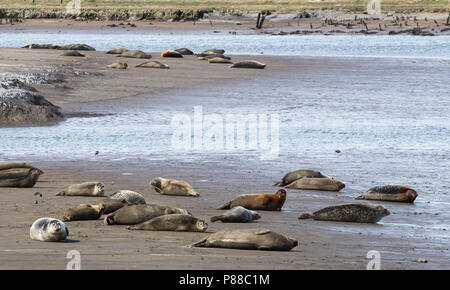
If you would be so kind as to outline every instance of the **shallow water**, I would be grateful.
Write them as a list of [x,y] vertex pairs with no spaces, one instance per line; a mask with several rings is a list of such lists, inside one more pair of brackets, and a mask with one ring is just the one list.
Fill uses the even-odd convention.
[[[1,34],[0,46],[18,46],[33,42],[52,43],[84,42],[102,50],[121,46],[152,51],[184,46],[199,50],[210,47],[209,43],[235,54],[250,54],[262,51],[266,54],[327,55],[361,55],[365,57],[298,57],[299,63],[282,72],[255,79],[251,78],[215,85],[213,90],[209,87],[200,87],[186,91],[173,91],[167,94],[137,97],[122,103],[107,102],[95,107],[94,113],[116,113],[105,117],[85,118],[72,118],[55,126],[28,128],[0,128],[0,159],[20,160],[92,160],[97,149],[100,153],[99,158],[113,160],[138,159],[144,162],[172,159],[194,162],[226,163],[231,168],[256,168],[259,173],[266,175],[270,185],[287,172],[301,168],[312,168],[342,180],[347,186],[339,195],[351,201],[360,192],[374,186],[388,184],[406,184],[420,192],[414,205],[386,203],[386,207],[397,215],[395,223],[386,218],[372,231],[394,234],[400,233],[403,238],[423,236],[431,242],[444,247],[449,245],[450,163],[450,37],[374,36],[275,36],[262,35],[236,36],[201,35],[159,35],[154,42],[130,33],[124,38],[111,39],[111,35],[76,35],[56,34],[51,42],[39,35],[19,34],[13,41],[9,35]],[[236,150],[229,152],[222,150],[175,150],[171,140],[174,129],[170,123],[176,114],[185,114],[193,119],[195,106],[201,106],[204,114],[216,114],[223,118],[228,114],[277,114],[280,120],[279,137],[279,156],[270,160],[261,160],[261,150]],[[337,225],[337,230],[354,232],[367,231],[366,227]],[[302,197],[323,200],[323,193],[304,192]],[[290,209],[302,209],[301,200],[288,203]],[[333,198],[334,194],[325,197]]]
[[49,43],[60,45],[75,43],[85,43],[103,51],[121,47],[136,49],[152,52],[187,47],[195,52],[199,52],[213,47],[225,49],[228,54],[248,54],[253,55],[262,53],[266,55],[326,56],[403,57],[428,58],[450,59],[450,36],[423,37],[407,35],[397,35],[393,36],[383,35],[289,35],[280,36],[263,34],[255,34],[251,32],[241,32],[235,35],[229,34],[227,30],[220,33],[213,33],[209,31],[174,31],[170,33],[160,30],[136,30],[124,31],[120,29],[90,30],[80,30],[70,29],[66,30],[48,29],[19,30],[12,32],[8,30],[0,30],[0,47],[21,47],[31,43],[36,43],[40,44]]

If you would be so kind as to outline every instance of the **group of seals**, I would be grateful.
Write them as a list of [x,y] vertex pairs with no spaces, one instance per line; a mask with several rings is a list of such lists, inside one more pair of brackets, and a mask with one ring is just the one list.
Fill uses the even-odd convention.
[[20,163],[0,162],[0,187],[30,188],[34,186],[38,180],[39,176],[43,174],[43,171],[31,165],[24,163]]
[[345,184],[340,181],[322,174],[318,171],[306,169],[301,169],[291,172],[287,173],[280,182],[273,185],[278,186],[283,186],[287,188],[299,189],[310,190],[335,191],[339,191],[345,187]]
[[189,211],[183,209],[153,204],[129,204],[110,214],[105,217],[104,222],[107,225],[133,225],[142,223],[156,217],[164,215],[175,214],[179,214],[190,215]]

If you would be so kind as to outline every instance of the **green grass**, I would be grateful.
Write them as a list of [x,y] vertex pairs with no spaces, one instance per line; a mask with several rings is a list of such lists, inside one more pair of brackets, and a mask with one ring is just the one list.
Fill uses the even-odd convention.
[[[352,12],[358,12],[365,11],[369,0],[280,0],[276,1],[264,0],[255,0],[251,1],[239,0],[182,1],[176,0],[157,1],[141,0],[81,0],[81,8],[87,10],[119,9],[140,10],[199,10],[204,9],[209,10],[213,9],[217,11],[226,11],[255,12],[263,10],[270,10],[276,12],[292,12],[301,11],[307,9],[337,9]],[[381,10],[388,12],[416,12],[420,11],[429,12],[445,12],[450,10],[450,0],[381,0]],[[41,9],[49,9],[64,10],[65,6],[70,0],[64,0],[62,6],[59,0],[37,0],[32,4],[33,0],[0,0],[0,8],[15,9],[28,9],[32,8]]]

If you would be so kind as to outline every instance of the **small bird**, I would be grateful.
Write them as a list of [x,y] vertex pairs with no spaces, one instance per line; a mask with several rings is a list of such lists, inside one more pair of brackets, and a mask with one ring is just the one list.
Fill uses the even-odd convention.
[[95,154],[95,156],[98,156],[99,155],[99,151],[96,151]]

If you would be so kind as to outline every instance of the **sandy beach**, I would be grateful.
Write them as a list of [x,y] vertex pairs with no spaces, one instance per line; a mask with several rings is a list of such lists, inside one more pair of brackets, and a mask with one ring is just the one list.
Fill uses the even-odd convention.
[[[96,198],[80,197],[60,197],[54,195],[69,184],[93,180],[105,182],[108,195],[119,189],[133,190],[143,194],[148,203],[162,204],[187,209],[197,217],[207,220],[218,212],[216,207],[240,194],[261,192],[273,193],[278,189],[272,185],[290,169],[311,165],[312,158],[289,164],[286,159],[266,161],[239,156],[213,155],[204,160],[113,158],[101,155],[94,157],[96,148],[92,148],[92,154],[80,160],[54,161],[34,155],[30,160],[14,160],[31,163],[45,172],[33,189],[0,188],[1,223],[0,248],[2,269],[66,269],[66,255],[69,250],[78,250],[81,254],[82,269],[314,269],[365,269],[369,260],[366,256],[368,251],[375,250],[381,252],[381,269],[443,269],[449,267],[448,239],[430,240],[422,235],[414,235],[415,229],[401,231],[396,236],[391,229],[395,224],[408,224],[410,220],[435,218],[435,213],[420,205],[383,203],[392,213],[387,219],[391,225],[322,222],[309,220],[299,222],[297,218],[300,212],[311,211],[327,205],[353,201],[357,191],[351,187],[364,182],[359,174],[350,181],[344,194],[335,193],[289,190],[285,209],[280,212],[262,212],[262,219],[254,223],[242,224],[210,223],[206,233],[130,232],[123,226],[105,226],[102,220],[68,223],[70,234],[68,243],[45,243],[29,240],[29,227],[35,219],[45,216],[61,218],[66,209]],[[156,110],[166,108],[175,98],[178,106],[192,107],[192,102],[177,96],[181,92],[196,92],[200,87],[203,91],[217,87],[221,90],[236,81],[262,79],[270,80],[271,74],[279,78],[300,69],[314,81],[319,76],[326,78],[329,70],[336,70],[337,75],[366,73],[365,64],[391,66],[377,60],[368,60],[363,63],[358,60],[328,60],[262,56],[233,56],[232,60],[256,59],[268,64],[265,70],[234,70],[223,64],[212,64],[197,60],[195,56],[187,56],[182,59],[161,59],[158,52],[152,52],[153,58],[168,64],[171,68],[167,70],[144,69],[134,67],[145,60],[118,58],[100,51],[85,52],[86,58],[60,57],[61,51],[2,48],[0,52],[0,65],[3,72],[22,73],[43,65],[64,65],[91,74],[84,76],[67,76],[63,83],[35,85],[40,94],[56,105],[68,116],[80,116],[101,110],[115,115],[117,108],[145,105]],[[220,229],[269,228],[298,240],[299,245],[290,252],[276,252],[191,248],[185,247]],[[159,196],[148,184],[153,176],[166,176],[187,181],[202,194],[199,198]],[[340,161],[334,156],[330,161],[323,160],[336,175],[355,174],[361,170],[355,165],[347,169],[345,159]],[[118,60],[128,62],[128,70],[105,69],[105,66]],[[219,102],[211,89],[211,96],[205,103]],[[403,70],[419,64],[405,62]],[[417,263],[418,258],[426,258],[428,263]],[[39,191],[44,197],[33,196]]]

